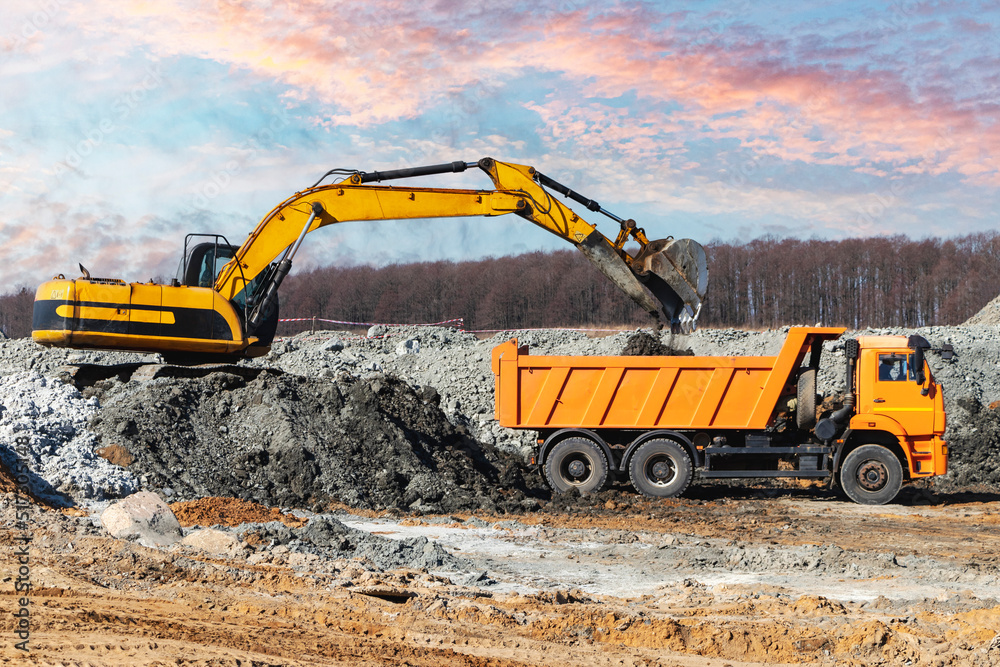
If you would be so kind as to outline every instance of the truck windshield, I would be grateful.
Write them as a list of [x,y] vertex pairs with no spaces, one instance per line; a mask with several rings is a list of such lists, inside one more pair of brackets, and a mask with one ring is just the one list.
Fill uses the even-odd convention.
[[916,379],[913,361],[913,355],[887,354],[881,354],[879,357],[879,367],[878,377],[879,381],[913,381]]

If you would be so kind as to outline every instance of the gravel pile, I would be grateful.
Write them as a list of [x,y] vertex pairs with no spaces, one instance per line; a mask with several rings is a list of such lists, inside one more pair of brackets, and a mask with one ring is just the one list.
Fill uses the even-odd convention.
[[0,376],[30,370],[45,375],[53,375],[59,367],[69,364],[100,364],[109,365],[129,363],[156,363],[160,355],[139,354],[127,352],[87,351],[59,348],[45,348],[34,343],[30,338],[10,339],[0,338]]
[[[127,495],[139,489],[132,473],[97,456],[94,452],[98,437],[87,429],[87,420],[98,412],[99,404],[95,398],[84,398],[76,388],[35,372],[20,372],[0,377],[0,459],[8,470],[16,470],[16,463],[19,459],[30,469],[29,488],[34,495],[58,506],[72,504],[69,498],[101,500]],[[26,454],[20,452],[15,443],[20,438],[27,439]]]
[[277,521],[264,524],[243,524],[235,531],[241,540],[254,542],[272,548],[285,545],[292,552],[310,554],[329,559],[344,559],[363,558],[385,570],[403,567],[417,569],[469,570],[473,565],[465,560],[449,554],[442,546],[423,537],[391,539],[349,527],[330,516],[315,516],[303,527],[291,528]]
[[977,313],[964,322],[964,325],[990,325],[995,326],[1000,324],[1000,295],[992,300]]
[[[338,332],[307,333],[277,341],[270,355],[243,364],[267,370],[252,381],[226,372],[199,379],[159,379],[147,382],[106,380],[82,394],[49,378],[66,362],[123,363],[144,359],[138,355],[43,349],[26,340],[0,340],[0,433],[5,439],[0,454],[9,466],[14,432],[31,432],[32,465],[41,492],[63,492],[79,499],[115,497],[140,489],[158,491],[172,501],[223,494],[273,505],[309,508],[337,500],[353,507],[430,512],[473,510],[524,511],[543,495],[541,480],[524,478],[519,461],[534,449],[535,433],[502,429],[493,419],[492,347],[515,337],[535,354],[618,355],[626,351],[650,354],[666,350],[695,355],[777,355],[788,327],[772,331],[702,330],[685,337],[664,332],[626,331],[598,339],[576,331],[511,331],[481,341],[471,334],[440,327],[374,327],[367,337]],[[952,459],[950,475],[933,482],[939,491],[994,491],[1000,483],[1000,384],[1000,333],[993,324],[908,330],[883,329],[848,332],[848,336],[920,333],[935,347],[951,342],[957,355],[949,364],[933,351],[928,355],[935,377],[944,384]],[[818,387],[825,396],[844,393],[843,342],[827,342]],[[132,461],[125,470],[92,455],[95,447],[124,447]]]

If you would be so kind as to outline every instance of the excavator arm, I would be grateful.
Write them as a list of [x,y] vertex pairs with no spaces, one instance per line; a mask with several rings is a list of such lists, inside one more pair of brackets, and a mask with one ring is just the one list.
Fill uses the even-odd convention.
[[[651,242],[634,222],[608,214],[601,206],[528,167],[485,158],[476,163],[459,162],[386,172],[356,173],[341,183],[308,189],[287,199],[265,216],[236,253],[235,258],[221,271],[214,288],[228,300],[232,300],[245,286],[284,252],[269,290],[276,292],[304,235],[325,226],[348,221],[484,216],[515,213],[575,245],[614,283],[653,317],[664,316],[675,327],[690,331],[698,316],[707,281],[706,256],[701,246],[690,240],[678,241],[667,239]],[[370,185],[382,181],[458,171],[477,166],[490,176],[496,190],[439,189]],[[547,192],[543,184],[617,220],[622,228],[614,242]],[[633,258],[622,248],[629,239],[638,243],[641,249]],[[267,298],[259,302],[257,312],[267,311]]]
[[[34,341],[47,346],[114,349],[161,353],[170,360],[191,362],[259,356],[267,352],[276,322],[277,291],[306,235],[324,226],[349,221],[484,216],[516,214],[575,245],[618,287],[654,317],[664,317],[674,330],[693,330],[708,281],[704,249],[694,241],[666,239],[650,241],[634,221],[618,218],[596,203],[530,167],[484,158],[476,163],[460,162],[381,172],[351,172],[341,183],[315,186],[294,194],[270,211],[235,252],[229,244],[200,244],[185,261],[181,278],[167,285],[85,277],[67,280],[62,275],[41,285],[36,293],[33,323]],[[479,167],[493,181],[494,189],[483,190],[392,187],[382,181],[463,171],[471,167]],[[549,193],[550,189],[619,222],[620,232],[613,241]],[[221,258],[232,257],[218,272],[202,272]],[[630,239],[640,247],[632,256],[623,247]]]

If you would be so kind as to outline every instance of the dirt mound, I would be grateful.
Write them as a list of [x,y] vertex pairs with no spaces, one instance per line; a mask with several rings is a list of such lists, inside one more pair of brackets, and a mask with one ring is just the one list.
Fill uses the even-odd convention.
[[274,506],[324,509],[333,501],[364,509],[402,509],[417,512],[447,512],[480,509],[493,512],[522,511],[538,507],[534,498],[546,497],[539,480],[526,484],[518,460],[476,441],[451,423],[434,401],[424,401],[413,388],[395,377],[381,375],[364,380],[343,376],[335,381],[269,372],[251,380],[229,373],[214,373],[204,378],[156,380],[144,385],[113,385],[100,397],[104,408],[89,424],[104,446],[122,445],[134,461],[126,468],[147,487],[179,501],[207,496],[228,496]]
[[234,498],[209,497],[191,501],[174,502],[170,505],[180,524],[185,527],[197,525],[204,526],[220,525],[234,527],[246,523],[267,523],[277,521],[291,527],[298,527],[306,524],[309,520],[284,513],[276,508],[269,508],[259,504]]
[[995,325],[1000,324],[1000,296],[997,296],[979,311],[963,323],[965,325],[974,325],[978,324],[987,325]]
[[958,399],[955,404],[966,412],[962,429],[952,429],[948,436],[949,458],[949,471],[946,477],[934,479],[934,488],[943,491],[995,492],[1000,484],[1000,434],[1000,405],[994,403],[986,407],[972,399]]
[[638,331],[629,338],[621,354],[624,356],[690,356],[694,353],[690,350],[680,350],[674,349],[671,345],[663,343],[660,337],[651,334],[645,331]]

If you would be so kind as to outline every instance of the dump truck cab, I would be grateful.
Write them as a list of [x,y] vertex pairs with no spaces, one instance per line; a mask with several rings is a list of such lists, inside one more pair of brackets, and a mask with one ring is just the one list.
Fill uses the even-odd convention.
[[[862,336],[857,338],[858,354],[856,359],[848,359],[848,363],[856,363],[855,388],[857,393],[855,413],[851,416],[848,429],[839,440],[843,446],[842,454],[845,459],[859,447],[868,444],[881,444],[896,454],[903,468],[905,481],[947,473],[947,445],[943,439],[946,425],[942,386],[935,381],[924,354],[931,345],[921,336]],[[885,466],[876,462],[869,462],[868,467],[852,468],[855,480],[840,480],[846,491],[854,482],[873,491],[889,473]]]
[[924,358],[931,345],[920,336],[861,336],[834,346],[846,360],[844,395],[818,396],[817,383],[825,343],[842,338],[844,328],[791,327],[778,356],[699,357],[695,356],[532,356],[514,340],[494,348],[493,366],[496,382],[496,417],[502,426],[534,429],[540,434],[535,459],[555,492],[595,493],[616,477],[627,477],[637,490],[652,497],[672,497],[684,492],[696,471],[701,478],[764,478],[787,477],[823,479],[840,486],[851,499],[867,505],[891,502],[904,482],[947,472],[947,447],[942,438],[946,424],[942,392]]

